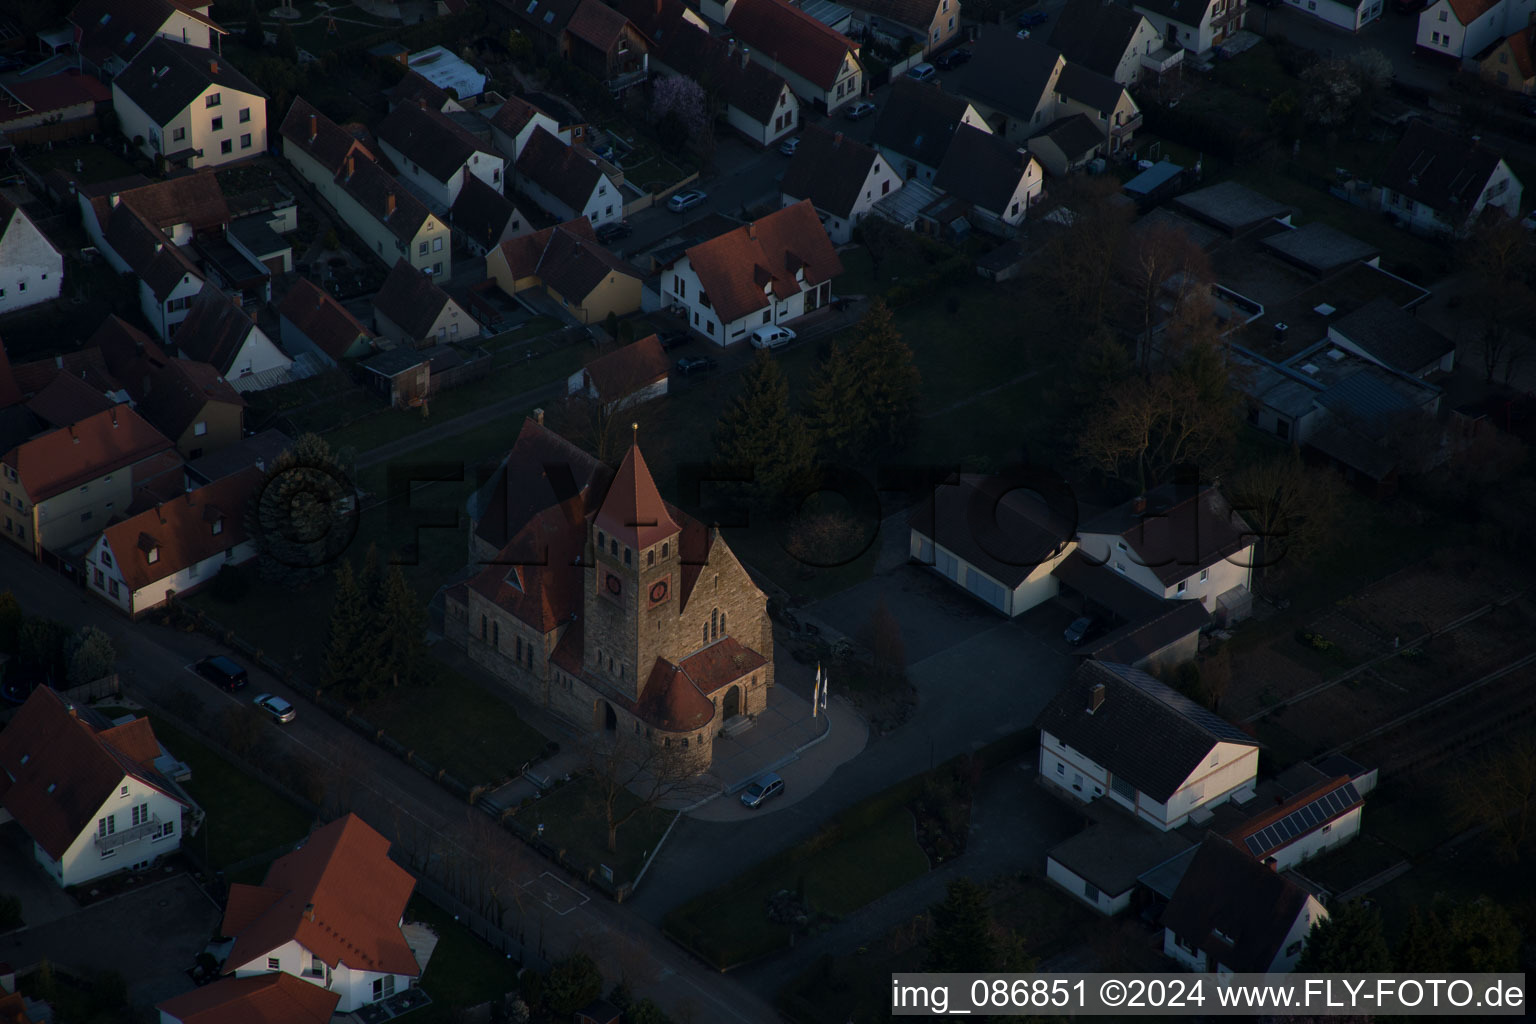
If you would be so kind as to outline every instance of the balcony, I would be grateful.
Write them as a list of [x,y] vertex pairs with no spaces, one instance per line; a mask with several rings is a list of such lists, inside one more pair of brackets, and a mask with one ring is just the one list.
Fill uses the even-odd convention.
[[1157,75],[1161,76],[1178,67],[1183,63],[1185,51],[1181,48],[1171,49],[1163,45],[1157,49],[1142,55],[1141,60],[1141,67]]
[[95,835],[95,844],[102,851],[112,850],[147,837],[159,831],[162,824],[159,818],[152,816],[148,822],[104,835]]
[[1142,116],[1139,112],[1117,124],[1111,126],[1110,131],[1111,137],[1122,137],[1132,133],[1142,125]]

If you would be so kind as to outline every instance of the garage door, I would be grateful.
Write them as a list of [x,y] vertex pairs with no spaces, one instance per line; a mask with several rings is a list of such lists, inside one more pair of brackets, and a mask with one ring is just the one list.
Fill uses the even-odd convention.
[[1004,587],[972,569],[968,574],[967,589],[976,596],[998,610],[1006,613],[1006,597],[1007,593]]
[[959,564],[955,555],[943,549],[938,549],[936,564],[939,571],[948,578],[960,582]]
[[923,565],[931,565],[934,561],[934,546],[931,540],[925,537],[919,535],[917,538],[918,545],[917,556],[917,561]]

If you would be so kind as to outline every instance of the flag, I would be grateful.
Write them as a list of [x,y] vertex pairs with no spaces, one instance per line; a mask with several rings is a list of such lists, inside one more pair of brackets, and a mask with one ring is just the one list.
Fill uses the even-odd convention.
[[818,663],[813,690],[813,694],[811,703],[812,709],[812,717],[816,718],[821,700],[822,674],[821,666]]
[[822,710],[825,711],[827,706],[829,683],[829,679],[823,679],[820,694],[820,702]]

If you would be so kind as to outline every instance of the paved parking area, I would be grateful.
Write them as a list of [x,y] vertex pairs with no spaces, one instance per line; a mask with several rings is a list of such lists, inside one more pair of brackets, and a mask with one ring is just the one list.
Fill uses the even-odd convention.
[[11,822],[0,827],[0,893],[20,899],[25,926],[37,927],[70,915],[79,910],[79,904],[65,893],[36,861],[31,840],[17,823]]

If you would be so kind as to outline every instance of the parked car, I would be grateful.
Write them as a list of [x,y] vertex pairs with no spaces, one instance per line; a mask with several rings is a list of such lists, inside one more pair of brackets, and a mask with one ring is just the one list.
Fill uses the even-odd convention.
[[1092,616],[1083,616],[1072,622],[1064,632],[1064,638],[1069,645],[1078,646],[1094,635],[1099,625],[1097,619]]
[[296,708],[290,703],[276,695],[263,693],[254,698],[254,704],[270,714],[278,723],[285,723],[292,722],[296,716]]
[[906,72],[906,76],[911,79],[920,82],[931,80],[937,74],[937,70],[932,63],[923,62],[911,68]]
[[659,334],[659,342],[664,350],[671,350],[683,346],[689,341],[688,333],[673,331],[671,332],[663,332]]
[[961,66],[971,60],[972,54],[969,49],[962,47],[947,51],[935,59],[934,63],[943,70],[951,70]]
[[244,688],[248,683],[248,673],[244,668],[230,658],[221,655],[203,658],[194,665],[197,673],[230,693]]
[[844,117],[850,121],[858,121],[874,114],[878,108],[874,103],[867,101],[859,101],[845,108]]
[[784,155],[791,156],[795,153],[800,143],[800,137],[796,136],[784,140],[779,147],[779,152]]
[[667,205],[670,210],[677,213],[685,212],[704,203],[708,197],[704,191],[696,189],[689,189],[675,194],[669,199]]
[[751,343],[754,348],[765,349],[773,349],[787,344],[796,337],[795,332],[789,329],[773,325],[765,325],[754,330],[751,337]]
[[623,220],[604,224],[596,229],[595,236],[599,242],[608,245],[627,237],[631,234],[632,230],[629,224]]
[[689,356],[679,360],[676,365],[677,372],[684,377],[713,370],[716,366],[716,362],[713,358],[705,356]]
[[1019,15],[1017,21],[1018,26],[1023,29],[1028,29],[1043,25],[1050,19],[1046,13],[1038,11],[1030,11]]
[[769,800],[782,794],[784,790],[784,782],[780,776],[772,773],[767,773],[750,784],[742,793],[740,798],[743,805],[749,808],[756,809]]

